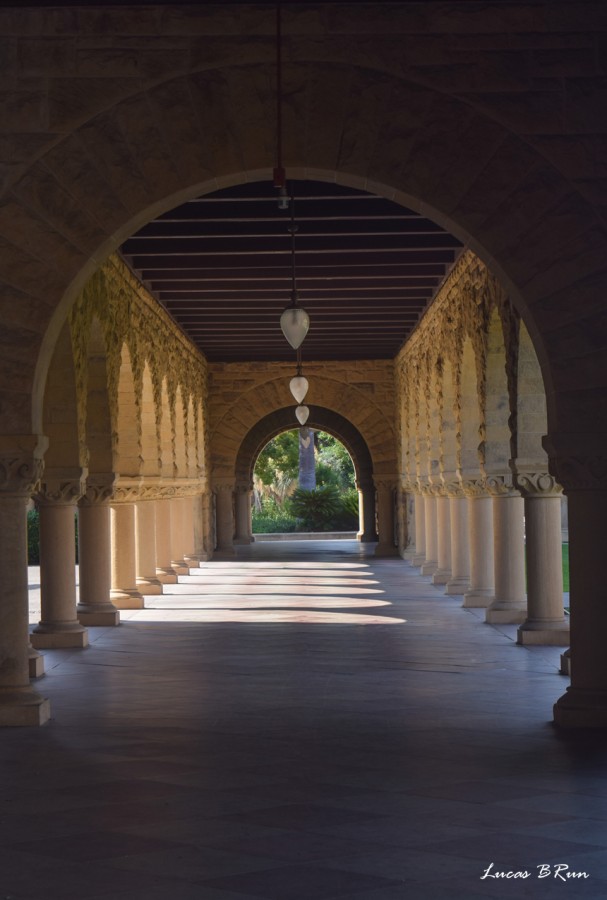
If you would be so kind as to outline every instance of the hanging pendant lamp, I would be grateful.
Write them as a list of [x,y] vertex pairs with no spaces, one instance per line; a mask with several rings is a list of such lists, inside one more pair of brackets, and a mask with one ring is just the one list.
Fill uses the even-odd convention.
[[291,198],[291,222],[289,228],[291,235],[291,278],[292,282],[291,297],[291,304],[282,313],[280,322],[283,334],[293,349],[298,349],[307,335],[310,325],[309,315],[298,303],[298,295],[296,283],[295,252],[295,235],[297,228],[294,219],[294,194]]
[[298,404],[302,403],[307,393],[309,385],[308,381],[299,371],[298,374],[290,380],[290,389],[291,393]]
[[295,413],[300,425],[304,426],[309,416],[309,409],[307,406],[299,404],[296,408]]

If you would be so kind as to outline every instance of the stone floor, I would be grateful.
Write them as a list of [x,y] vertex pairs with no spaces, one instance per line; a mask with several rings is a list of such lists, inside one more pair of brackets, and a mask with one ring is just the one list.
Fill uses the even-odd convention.
[[[0,900],[444,900],[486,898],[607,898],[607,750],[597,735],[561,734],[550,723],[552,702],[565,690],[567,680],[557,674],[560,649],[516,647],[513,628],[487,626],[480,612],[461,609],[461,598],[446,597],[400,559],[374,560],[359,543],[342,541],[269,544],[240,548],[236,562],[210,562],[159,597],[147,597],[145,611],[125,612],[119,629],[91,629],[91,646],[87,650],[46,652],[47,675],[36,684],[51,699],[53,718],[45,728],[5,730],[0,737]],[[492,872],[529,872],[528,878],[481,878],[492,863]],[[589,878],[561,880],[567,873],[587,873]],[[32,579],[33,620],[38,592]],[[552,867],[542,879],[538,865]]]

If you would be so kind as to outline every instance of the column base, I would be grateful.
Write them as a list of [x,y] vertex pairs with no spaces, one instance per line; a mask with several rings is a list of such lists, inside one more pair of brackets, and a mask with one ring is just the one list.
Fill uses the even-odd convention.
[[468,578],[452,578],[447,582],[445,594],[450,595],[463,595],[470,589],[470,582]]
[[607,691],[591,690],[569,687],[566,692],[556,703],[553,708],[554,722],[557,726],[567,728],[607,728]]
[[569,648],[565,653],[561,654],[560,669],[560,674],[571,677],[571,651]]
[[116,626],[120,624],[120,615],[118,609],[108,606],[108,608],[96,610],[95,609],[87,610],[83,610],[77,609],[77,616],[80,623],[85,626]]
[[42,726],[50,719],[50,703],[48,699],[44,698],[28,687],[21,689],[0,689],[0,727]]
[[171,566],[173,572],[176,576],[183,575],[189,575],[189,568],[186,564],[181,565],[175,564]]
[[177,575],[172,568],[166,567],[156,570],[156,577],[160,584],[173,584],[177,583],[178,579]]
[[410,560],[411,566],[416,567],[421,567],[425,562],[425,554],[415,554]]
[[568,622],[565,621],[552,623],[532,620],[526,620],[519,628],[517,632],[517,644],[526,645],[561,646],[569,646],[570,640],[570,632]]
[[43,654],[38,653],[36,649],[30,644],[28,651],[28,655],[29,675],[30,679],[38,678],[43,676],[45,672],[45,666]]
[[140,592],[134,589],[130,590],[111,590],[110,595],[112,602],[117,609],[144,609],[144,599]]
[[436,585],[446,585],[450,580],[452,574],[450,570],[442,569],[438,568],[432,575],[432,583]]
[[57,630],[53,630],[53,626],[40,625],[31,633],[30,638],[32,646],[36,649],[67,649],[76,648],[83,649],[87,647],[89,643],[87,629],[79,625],[62,630],[58,625]]
[[401,551],[401,556],[404,560],[413,564],[413,560],[415,559],[416,553],[415,548],[406,548]]
[[378,537],[377,533],[365,532],[360,532],[356,534],[356,538],[359,542],[370,543],[374,543],[378,541]]
[[495,595],[493,590],[486,589],[468,590],[464,595],[462,607],[465,608],[488,608],[495,599]]
[[184,557],[188,570],[195,568],[199,568],[200,564],[200,560],[197,556],[195,557],[188,556]]
[[379,557],[398,557],[399,555],[397,547],[391,544],[387,544],[378,543],[375,549],[374,556]]
[[432,576],[438,570],[438,565],[436,561],[424,561],[420,568],[420,574],[426,576]]
[[236,550],[233,547],[224,549],[217,548],[213,558],[216,560],[233,559],[236,555]]
[[489,624],[514,624],[521,625],[527,620],[527,610],[526,606],[518,606],[514,605],[508,606],[504,604],[487,608],[485,622]]
[[137,578],[136,580],[137,588],[142,595],[158,595],[163,593],[162,585],[158,579],[146,578]]
[[234,544],[237,545],[247,545],[251,543],[253,543],[253,539],[249,537],[237,537],[235,538],[234,539]]

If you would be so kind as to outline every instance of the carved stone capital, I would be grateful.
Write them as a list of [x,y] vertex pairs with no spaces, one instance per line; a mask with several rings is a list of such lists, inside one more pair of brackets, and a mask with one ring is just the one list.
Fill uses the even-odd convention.
[[225,481],[216,481],[213,486],[215,492],[220,493],[233,493],[234,491],[235,485],[233,481]]
[[397,486],[397,480],[390,476],[380,476],[378,477],[374,477],[373,480],[376,491],[380,492],[383,491],[390,491],[394,490]]
[[444,487],[444,494],[450,499],[462,499],[466,496],[464,492],[462,482],[457,479],[451,479],[445,482]]
[[135,502],[140,498],[141,484],[141,480],[137,478],[132,480],[124,479],[120,479],[115,485],[112,499],[112,503],[131,503]]
[[544,471],[538,472],[518,472],[515,476],[515,481],[516,485],[524,496],[531,497],[560,497],[562,493],[562,488],[554,476]]
[[503,474],[487,474],[485,481],[486,491],[493,497],[516,497],[520,496],[520,492],[515,488],[513,477],[511,473]]
[[30,496],[37,488],[43,473],[44,466],[43,457],[49,440],[43,435],[1,435],[0,440],[0,493],[11,495]]
[[469,479],[462,481],[462,491],[467,498],[476,498],[487,497],[489,494],[484,478],[479,477],[478,479]]
[[116,473],[105,473],[101,474],[88,475],[85,490],[79,502],[79,506],[92,506],[107,504],[113,497],[114,487],[117,477]]
[[57,505],[71,505],[76,503],[86,491],[86,485],[87,469],[67,469],[52,468],[45,470],[39,486],[35,496],[37,503],[44,506]]

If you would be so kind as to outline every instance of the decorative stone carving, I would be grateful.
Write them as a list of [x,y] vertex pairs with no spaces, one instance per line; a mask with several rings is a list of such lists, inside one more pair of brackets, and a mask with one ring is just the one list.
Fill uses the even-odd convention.
[[113,473],[98,475],[88,475],[84,492],[79,502],[79,506],[93,506],[107,503],[113,498],[114,488],[117,476]]
[[62,470],[54,469],[45,471],[38,489],[35,495],[36,501],[41,505],[71,505],[76,503],[84,493],[86,489],[86,479],[87,473],[85,469],[73,470]]
[[466,479],[461,482],[462,491],[467,498],[487,497],[489,493],[484,478],[479,478],[477,479]]
[[520,493],[515,486],[512,474],[492,474],[486,476],[485,481],[486,491],[493,497],[519,497]]
[[550,467],[554,472],[565,493],[569,491],[607,491],[607,457],[596,455],[591,456],[573,455],[568,455],[557,458],[550,458]]
[[31,495],[37,489],[44,470],[43,456],[48,444],[47,437],[40,435],[0,435],[0,493],[15,495]]
[[544,471],[538,472],[517,472],[515,475],[515,483],[523,495],[531,497],[538,496],[546,497],[550,496],[555,497],[562,495],[562,487],[551,474]]

